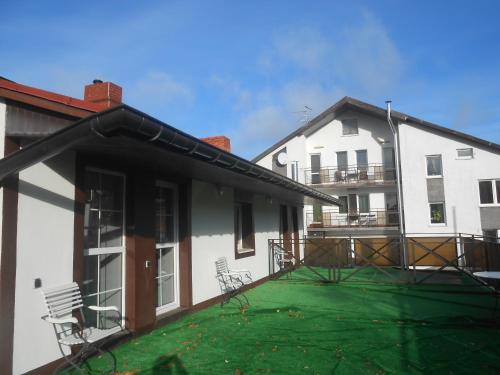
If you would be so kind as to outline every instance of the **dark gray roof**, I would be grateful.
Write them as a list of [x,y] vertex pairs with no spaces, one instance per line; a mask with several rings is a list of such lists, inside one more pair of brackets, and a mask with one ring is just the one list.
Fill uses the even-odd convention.
[[112,109],[89,116],[63,129],[32,143],[20,150],[0,160],[0,181],[30,166],[59,154],[68,149],[103,150],[107,152],[117,152],[119,156],[133,155],[136,162],[169,163],[193,178],[222,183],[231,183],[235,186],[280,196],[310,197],[328,204],[341,205],[336,198],[290,179],[235,155],[217,148],[133,108],[125,105],[121,105]]
[[[283,145],[290,140],[299,135],[307,135],[311,134],[325,125],[342,113],[348,110],[356,110],[374,116],[386,119],[387,115],[386,109],[346,96],[310,121],[310,122],[291,133],[252,159],[252,162],[256,162],[271,152]],[[425,128],[440,132],[446,135],[451,135],[485,147],[499,153],[500,149],[500,145],[480,138],[445,127],[396,111],[391,111],[392,118],[397,120],[419,125]]]

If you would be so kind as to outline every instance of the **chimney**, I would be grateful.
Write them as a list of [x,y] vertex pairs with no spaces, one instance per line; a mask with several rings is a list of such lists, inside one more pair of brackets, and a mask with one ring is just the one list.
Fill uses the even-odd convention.
[[224,136],[212,136],[214,137],[209,137],[201,138],[201,140],[210,144],[222,150],[227,152],[231,152],[230,139]]
[[114,83],[100,81],[102,80],[95,79],[92,84],[85,86],[84,95],[84,100],[87,101],[99,104],[101,105],[103,109],[114,107],[122,103],[122,88]]

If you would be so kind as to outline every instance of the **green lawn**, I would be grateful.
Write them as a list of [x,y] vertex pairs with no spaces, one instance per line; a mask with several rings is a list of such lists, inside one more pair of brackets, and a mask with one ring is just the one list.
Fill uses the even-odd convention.
[[[246,293],[251,305],[248,309],[241,311],[235,302],[222,307],[215,306],[188,316],[174,323],[132,340],[113,350],[120,373],[133,374],[384,374],[423,374],[500,373],[500,337],[498,328],[491,322],[495,300],[486,288],[468,285],[425,285],[413,286],[376,284],[363,281],[358,273],[356,281],[337,284],[326,284],[315,282],[311,272],[306,269],[299,269],[293,278],[270,281]],[[97,372],[104,363],[103,358],[93,358],[88,365]],[[373,276],[373,269],[363,273],[369,281]]]

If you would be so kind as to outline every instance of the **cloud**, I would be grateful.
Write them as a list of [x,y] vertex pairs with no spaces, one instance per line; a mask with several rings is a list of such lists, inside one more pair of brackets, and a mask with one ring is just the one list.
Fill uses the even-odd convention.
[[287,62],[308,70],[314,69],[323,68],[325,63],[327,63],[329,55],[333,52],[333,45],[327,38],[318,31],[311,28],[301,28],[303,29],[293,30],[288,32],[284,35],[278,36],[274,41],[274,46],[275,54]]
[[348,28],[343,33],[343,38],[345,42],[339,45],[335,52],[334,67],[336,76],[347,86],[347,79],[358,85],[369,95],[378,95],[396,86],[402,73],[404,64],[401,54],[383,24],[369,12],[363,12],[363,23],[355,28]]
[[242,88],[242,86],[240,82],[226,78],[224,78],[218,75],[213,75],[210,79],[208,83],[214,86],[221,91],[226,100],[235,100],[234,109],[237,110],[247,108],[250,104],[252,100],[252,94],[250,90]]
[[376,102],[391,96],[393,90],[398,90],[405,63],[400,52],[385,26],[372,14],[365,11],[357,23],[334,32],[317,29],[313,27],[301,27],[275,35],[256,62],[256,69],[269,77],[267,85],[244,91],[239,84],[233,87],[234,100],[239,101],[238,93],[243,92],[254,99],[251,108],[240,112],[239,134],[235,134],[236,138],[252,139],[253,142],[235,142],[235,151],[247,155],[254,155],[263,149],[257,149],[256,144],[268,146],[300,126],[303,119],[301,111],[307,106],[313,109],[311,116],[319,114],[347,94],[368,101]]
[[167,73],[155,71],[149,73],[144,77],[131,84],[131,87],[126,94],[131,103],[138,103],[143,106],[157,108],[175,103],[186,104],[191,104],[195,97],[190,87],[185,83],[178,81]]

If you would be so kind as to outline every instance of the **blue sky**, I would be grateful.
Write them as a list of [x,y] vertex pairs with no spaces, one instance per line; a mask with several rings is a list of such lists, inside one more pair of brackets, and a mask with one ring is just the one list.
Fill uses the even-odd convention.
[[231,138],[234,153],[250,158],[302,124],[300,112],[307,104],[316,115],[346,95],[382,106],[387,98],[392,98],[394,109],[496,142],[500,142],[500,1],[248,1],[172,1],[168,2],[104,1],[69,2],[29,1],[4,3],[0,16],[0,74],[15,81],[81,98],[84,86],[97,77],[123,86],[125,102],[195,136],[226,135]]

